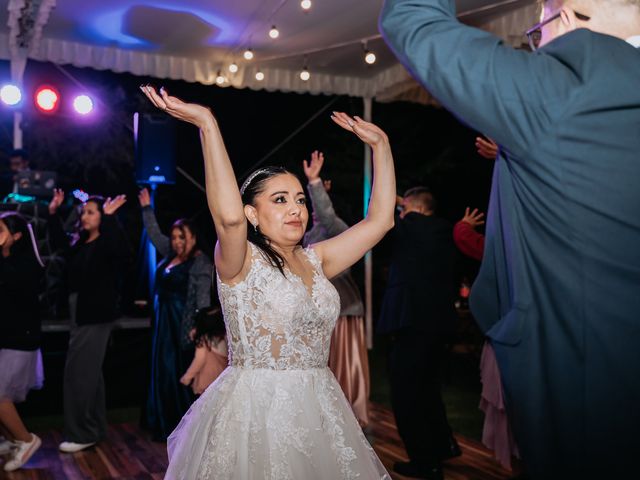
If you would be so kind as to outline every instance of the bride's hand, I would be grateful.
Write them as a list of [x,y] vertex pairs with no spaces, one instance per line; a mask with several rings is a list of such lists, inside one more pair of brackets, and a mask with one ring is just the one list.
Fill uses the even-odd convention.
[[203,106],[198,104],[184,102],[176,97],[170,96],[164,88],[161,88],[159,94],[156,92],[155,88],[149,85],[143,85],[140,87],[143,92],[155,106],[169,114],[177,119],[191,123],[201,128],[209,121],[214,118],[209,108]]
[[356,116],[352,118],[348,115],[342,112],[334,112],[331,117],[334,122],[343,128],[354,133],[363,141],[372,147],[378,146],[383,143],[388,143],[388,138],[384,131],[372,123],[364,121],[360,117]]

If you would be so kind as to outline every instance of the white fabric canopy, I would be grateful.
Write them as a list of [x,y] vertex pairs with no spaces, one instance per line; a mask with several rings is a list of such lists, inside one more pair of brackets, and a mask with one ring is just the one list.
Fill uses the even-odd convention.
[[[37,60],[147,76],[213,84],[220,73],[226,77],[225,86],[244,88],[374,97],[384,100],[404,95],[409,100],[428,101],[424,92],[410,93],[418,87],[395,59],[378,34],[377,19],[383,0],[314,0],[310,12],[304,12],[296,0],[9,0],[7,11],[0,11],[0,20],[9,29],[0,35],[0,58],[18,61],[27,57]],[[461,20],[493,32],[512,45],[521,45],[523,31],[537,20],[534,0],[509,0],[496,3],[489,0],[456,0]],[[378,60],[373,66],[363,62],[364,41],[368,49],[376,53]],[[302,81],[298,75],[306,62],[311,75],[309,82]],[[281,31],[279,39],[273,40],[266,34],[273,24]],[[241,58],[245,48],[253,49],[256,57],[250,62]],[[231,74],[227,68],[234,61],[239,65],[238,73]],[[254,74],[260,70],[264,75],[264,81],[257,81]]]

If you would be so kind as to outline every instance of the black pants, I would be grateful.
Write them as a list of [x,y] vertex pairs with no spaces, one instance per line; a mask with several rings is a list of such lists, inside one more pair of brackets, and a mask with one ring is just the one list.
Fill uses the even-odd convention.
[[72,317],[69,346],[66,359],[64,374],[64,430],[63,435],[65,440],[80,443],[91,443],[101,441],[106,435],[107,425],[104,382],[102,372],[102,367],[109,337],[112,329],[112,323],[80,326],[75,324],[75,310],[76,296],[72,294],[70,301]]
[[447,452],[451,450],[452,433],[446,417],[446,411],[441,395],[441,370],[445,344],[443,339],[409,328],[396,333],[391,340],[389,363],[392,406],[400,436],[405,445],[410,461],[415,464],[430,466],[439,465]]

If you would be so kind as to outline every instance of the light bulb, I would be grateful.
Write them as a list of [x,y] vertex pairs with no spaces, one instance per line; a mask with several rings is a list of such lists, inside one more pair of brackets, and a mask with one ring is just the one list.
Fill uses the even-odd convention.
[[243,55],[246,60],[251,60],[254,58],[254,54],[251,49],[246,49]]
[[264,73],[260,71],[257,71],[255,75],[255,79],[258,81],[260,81],[264,80]]
[[306,66],[300,73],[300,79],[304,81],[308,81],[310,78],[310,73],[307,68]]
[[225,83],[226,79],[221,73],[222,72],[218,72],[218,74],[216,78],[216,83],[217,85],[221,85]]
[[271,28],[271,29],[269,32],[269,36],[273,39],[274,39],[278,38],[280,33],[279,32],[275,25],[274,24]]
[[370,51],[365,51],[365,62],[370,65],[375,63],[377,59],[375,53],[374,53]]
[[311,0],[302,0],[300,4],[302,9],[304,10],[308,10],[311,8],[312,4]]
[[229,65],[229,71],[232,73],[236,73],[238,70],[238,66],[234,61],[233,63]]

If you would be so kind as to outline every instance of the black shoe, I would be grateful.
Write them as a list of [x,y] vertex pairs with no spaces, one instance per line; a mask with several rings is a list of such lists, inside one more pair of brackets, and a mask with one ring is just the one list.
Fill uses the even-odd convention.
[[443,461],[455,458],[461,456],[462,452],[455,438],[451,437],[450,443],[448,448],[443,451],[441,455],[441,460]]
[[441,466],[431,466],[431,467],[420,465],[410,462],[396,462],[394,465],[394,470],[395,472],[404,476],[429,480],[443,480],[443,474]]

